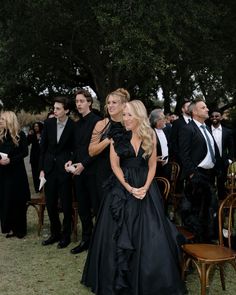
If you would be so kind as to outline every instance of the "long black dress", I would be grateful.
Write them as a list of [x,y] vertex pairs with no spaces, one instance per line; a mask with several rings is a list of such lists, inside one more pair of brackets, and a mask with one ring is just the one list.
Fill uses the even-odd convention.
[[17,237],[23,237],[26,233],[27,229],[26,216],[26,203],[30,198],[30,193],[28,181],[24,163],[24,157],[26,157],[28,153],[28,148],[26,136],[23,132],[20,132],[20,137],[19,146],[15,146],[9,134],[7,136],[3,143],[0,143],[0,152],[6,153],[10,159],[10,163],[7,165],[0,165],[0,218],[2,233],[9,233],[11,230]]
[[37,193],[39,192],[39,186],[40,182],[39,177],[40,172],[39,169],[40,148],[40,144],[41,136],[39,137],[38,138],[36,133],[32,134],[29,134],[27,138],[28,142],[28,146],[29,145],[31,144],[30,157],[30,161],[33,179],[33,181],[36,194]]
[[[96,185],[99,201],[99,207],[104,195],[104,184],[105,182],[112,173],[112,169],[111,168],[109,155],[110,153],[110,145],[108,145],[100,154],[96,156],[96,180]],[[124,128],[120,122],[116,122],[109,119],[108,123],[102,131],[101,134],[100,142],[104,140],[106,138],[110,138],[114,136],[114,134],[120,133]]]
[[[179,260],[179,249],[177,242],[179,237],[175,228],[167,218],[164,213],[162,197],[159,192],[157,184],[153,181],[147,193],[146,197],[142,200],[137,199],[127,192],[114,175],[112,175],[107,183],[107,195],[102,204],[98,217],[81,282],[92,289],[92,291],[98,295],[112,295],[116,294],[129,295],[175,295],[183,294],[183,285],[180,277]],[[130,142],[131,136],[131,132],[124,132],[126,133],[113,139],[115,150],[120,158],[120,164],[126,179],[129,184],[134,187],[139,187],[144,186],[148,172],[148,161],[143,158],[143,151],[140,147],[137,157]]]

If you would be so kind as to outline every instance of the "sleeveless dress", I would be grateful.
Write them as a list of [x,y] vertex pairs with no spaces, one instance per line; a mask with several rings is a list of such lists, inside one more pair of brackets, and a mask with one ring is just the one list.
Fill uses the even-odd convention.
[[[99,200],[99,204],[101,203],[104,196],[104,184],[105,182],[112,173],[112,171],[110,163],[110,145],[108,145],[100,154],[96,156],[96,174],[95,178],[97,191]],[[101,135],[100,142],[104,140],[106,138],[111,138],[116,134],[122,132],[124,128],[120,122],[116,122],[109,119],[108,123],[106,125],[103,130]]]
[[[163,202],[155,179],[151,184],[146,196],[143,200],[137,199],[128,192],[114,175],[111,175],[106,184],[106,196],[103,200],[98,216],[84,270],[81,283],[91,288],[92,291],[98,295],[174,295],[183,294],[183,284],[180,277],[180,253],[178,244],[182,242],[180,237],[176,229],[164,214]],[[144,185],[148,174],[148,160],[145,160],[142,156],[144,152],[140,146],[137,156],[130,142],[131,138],[131,132],[121,132],[118,135],[113,137],[115,150],[120,158],[120,164],[127,182],[134,187],[140,187]]]

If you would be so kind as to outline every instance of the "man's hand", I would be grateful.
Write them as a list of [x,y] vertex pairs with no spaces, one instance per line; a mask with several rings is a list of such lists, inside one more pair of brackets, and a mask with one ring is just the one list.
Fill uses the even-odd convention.
[[73,164],[75,168],[75,171],[72,173],[75,175],[80,175],[83,170],[84,170],[84,165],[83,167],[82,163],[75,163],[77,164]]

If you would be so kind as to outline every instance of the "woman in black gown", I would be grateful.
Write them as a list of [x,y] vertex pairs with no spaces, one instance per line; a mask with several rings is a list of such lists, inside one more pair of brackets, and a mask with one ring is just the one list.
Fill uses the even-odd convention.
[[27,176],[24,163],[24,157],[26,157],[28,153],[28,149],[27,140],[24,132],[20,131],[19,125],[15,113],[8,111],[0,113],[0,151],[1,155],[0,164],[0,218],[2,233],[7,233],[6,238],[14,237],[23,238],[26,234],[27,230],[26,213],[26,204],[30,197],[30,193]]
[[94,128],[91,139],[89,147],[89,152],[90,156],[96,156],[97,160],[96,161],[96,184],[99,201],[99,205],[101,203],[103,196],[103,184],[106,179],[110,176],[112,172],[110,164],[109,154],[110,150],[110,139],[113,133],[117,132],[121,129],[124,129],[121,123],[123,110],[125,104],[130,98],[128,91],[122,88],[119,88],[114,91],[108,94],[106,98],[106,103],[105,107],[108,117],[107,117],[100,121],[98,121]]
[[153,179],[155,174],[156,166],[156,158],[155,137],[148,121],[146,110],[142,102],[137,100],[127,103],[123,113],[123,119],[126,130],[113,136],[110,151],[111,166],[114,173],[108,180],[106,186],[106,197],[102,205],[97,221],[85,266],[82,278],[82,283],[90,288],[98,295],[175,295],[183,294],[183,284],[180,277],[180,253],[178,243],[178,234],[175,228],[164,214],[163,203],[157,184]]
[[40,182],[39,177],[40,172],[39,169],[40,146],[40,144],[43,128],[43,123],[41,122],[35,122],[32,127],[32,128],[29,132],[27,139],[28,141],[28,145],[32,144],[31,145],[30,156],[30,161],[33,179],[33,180],[35,191],[37,194],[39,191],[39,186]]

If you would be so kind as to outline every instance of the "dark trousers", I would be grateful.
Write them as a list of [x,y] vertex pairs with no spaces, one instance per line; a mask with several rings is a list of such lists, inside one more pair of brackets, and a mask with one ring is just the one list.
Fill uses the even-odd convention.
[[61,223],[59,217],[58,203],[60,202],[61,208],[64,216],[63,223],[62,233],[62,237],[66,239],[70,239],[71,232],[72,226],[72,182],[70,177],[63,177],[59,175],[55,169],[46,178],[47,182],[45,184],[45,191],[46,205],[50,222],[51,235],[56,236],[61,236]]
[[212,240],[217,238],[218,229],[217,228],[217,222],[218,200],[216,190],[214,183],[215,178],[213,169],[206,170],[199,168],[191,179],[186,180],[185,194],[189,206],[185,206],[185,211],[182,212],[182,219],[185,226],[191,231],[195,234],[196,241],[201,242],[208,242]]
[[224,166],[221,171],[222,171],[220,176],[217,177],[217,182],[218,196],[220,200],[221,200],[225,199],[227,195],[227,191],[225,185],[226,180],[227,182],[227,174],[228,166]]
[[93,216],[97,216],[98,208],[98,201],[96,185],[95,180],[95,175],[93,174],[87,174],[83,173],[80,175],[78,175],[74,177],[75,187],[75,191],[78,202],[78,213],[81,221],[82,227],[82,240],[87,241],[88,239],[89,241],[92,234],[93,226]]

